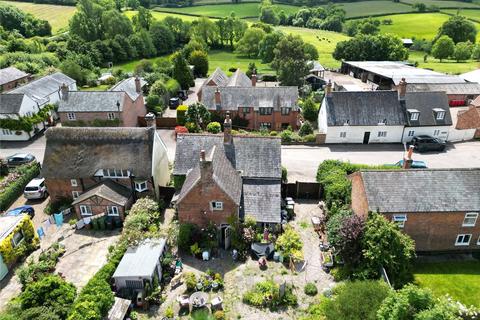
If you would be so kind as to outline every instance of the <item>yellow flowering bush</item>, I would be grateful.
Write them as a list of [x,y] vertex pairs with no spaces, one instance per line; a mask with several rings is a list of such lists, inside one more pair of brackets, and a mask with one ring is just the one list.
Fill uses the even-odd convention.
[[[7,264],[13,262],[17,258],[36,248],[39,244],[39,240],[38,236],[35,231],[34,225],[29,216],[25,215],[20,222],[10,234],[4,239],[0,243],[0,253],[3,259]],[[13,245],[13,235],[21,230],[24,236],[24,240],[21,244],[14,248]]]

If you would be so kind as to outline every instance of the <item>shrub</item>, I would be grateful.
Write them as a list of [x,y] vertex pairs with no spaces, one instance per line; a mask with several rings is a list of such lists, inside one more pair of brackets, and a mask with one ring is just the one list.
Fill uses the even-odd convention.
[[308,135],[313,134],[313,128],[310,122],[309,121],[305,121],[302,125],[299,131],[300,136],[304,136]]
[[391,291],[389,295],[384,300],[378,311],[377,316],[377,320],[390,320],[397,319],[402,320],[413,319],[418,312],[428,309],[434,302],[432,294],[428,289],[422,289],[413,285],[406,285],[403,289],[396,291]]
[[297,300],[296,296],[292,292],[292,287],[286,284],[284,296],[280,298],[280,286],[272,280],[266,280],[261,282],[256,283],[254,288],[248,291],[244,294],[242,299],[244,303],[257,307],[263,307],[265,306],[272,310],[276,310],[280,306],[297,306]]
[[304,259],[303,258],[302,248],[303,246],[299,233],[293,229],[290,225],[287,225],[283,234],[280,235],[277,240],[275,246],[276,250],[282,252],[284,256],[287,260],[291,258],[298,260]]
[[199,234],[200,232],[198,226],[194,224],[190,223],[183,223],[185,224],[180,224],[178,240],[178,247],[181,249],[185,251],[189,250],[191,245],[192,245],[199,240]]
[[192,272],[186,272],[184,275],[185,284],[187,288],[188,291],[195,291],[197,282],[195,274]]
[[73,199],[69,197],[61,197],[63,198],[56,199],[55,202],[51,202],[45,207],[44,212],[45,214],[50,215],[57,213],[66,209],[70,207],[73,201]]
[[207,126],[207,131],[211,133],[216,134],[221,132],[221,126],[219,122],[210,122]]
[[310,282],[306,284],[304,288],[304,293],[310,296],[315,296],[318,292],[318,290],[315,284],[311,282]]
[[292,131],[287,129],[288,130],[283,130],[280,135],[281,137],[282,142],[292,142],[293,131],[292,133]]
[[39,163],[35,162],[34,163],[21,166],[14,171],[19,174],[14,181],[11,181],[3,190],[0,194],[0,211],[3,211],[9,208],[9,207],[23,192],[25,186],[34,178],[39,175],[40,171]]
[[169,319],[174,317],[174,312],[173,307],[174,306],[170,305],[165,309],[165,313],[164,314],[166,318],[170,318]]
[[179,105],[181,106],[178,106],[176,110],[177,110],[177,124],[181,126],[184,126],[186,121],[185,120],[185,114],[188,109],[188,107],[184,105]]
[[311,122],[317,121],[319,106],[312,98],[309,98],[305,100],[301,107],[302,109],[302,114],[304,118],[308,121],[313,121]]
[[217,320],[225,320],[225,315],[224,311],[220,310],[218,310],[214,312],[214,319]]

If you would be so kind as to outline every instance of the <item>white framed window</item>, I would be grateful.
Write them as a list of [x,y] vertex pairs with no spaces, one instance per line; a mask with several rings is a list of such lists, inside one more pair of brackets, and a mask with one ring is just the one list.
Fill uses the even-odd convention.
[[69,180],[71,181],[71,186],[73,187],[77,187],[78,185],[77,181],[78,180],[74,179]]
[[147,190],[148,189],[147,186],[147,181],[135,181],[135,190],[139,192],[142,192]]
[[2,129],[2,134],[5,135],[11,135],[13,134],[11,130],[7,129]]
[[117,206],[107,206],[107,215],[110,216],[119,216],[119,210]]
[[455,246],[468,246],[470,242],[472,234],[458,234],[456,239]]
[[440,130],[438,129],[434,130],[434,131],[433,135],[436,136],[438,136],[440,134]]
[[346,138],[346,136],[347,132],[340,132],[340,137],[342,138]]
[[411,112],[410,119],[412,121],[417,121],[419,118],[419,113],[417,112],[413,112],[412,114]]
[[72,191],[72,197],[74,200],[78,198],[79,196],[79,192],[77,191]]
[[267,122],[260,122],[260,129],[262,129],[266,130],[271,129],[271,123]]
[[223,202],[217,201],[212,201],[211,204],[213,210],[223,210]]
[[438,113],[437,111],[436,119],[439,120],[443,120],[445,116],[445,111],[439,111]]
[[80,212],[82,216],[91,216],[92,214],[91,207],[88,205],[80,205]]
[[14,248],[18,246],[24,239],[24,236],[22,230],[20,230],[14,234],[11,241]]
[[397,215],[393,215],[393,222],[396,223],[399,228],[404,228],[405,224],[405,223],[407,220],[407,215],[405,214],[395,214]]
[[259,110],[260,115],[271,115],[273,112],[273,108],[271,107],[260,107]]
[[107,115],[108,120],[114,120],[115,118],[115,113],[111,112],[110,111]]
[[472,213],[466,213],[464,219],[463,224],[462,222],[462,227],[474,227],[476,223],[476,221],[478,217],[478,213],[470,212]]
[[378,137],[386,137],[387,135],[387,131],[379,131],[378,133]]
[[281,115],[289,115],[290,113],[291,108],[283,107],[281,109]]
[[127,178],[130,176],[130,172],[128,170],[114,169],[103,169],[103,176],[109,178]]
[[410,130],[408,133],[409,138],[410,137],[413,137],[415,133],[415,131],[414,130]]
[[76,116],[75,113],[71,112],[70,112],[68,113],[67,114],[67,118],[69,121],[73,121],[76,120]]

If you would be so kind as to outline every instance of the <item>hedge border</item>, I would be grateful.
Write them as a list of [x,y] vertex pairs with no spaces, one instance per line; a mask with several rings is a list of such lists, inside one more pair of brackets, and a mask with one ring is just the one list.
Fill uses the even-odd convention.
[[[23,192],[24,187],[34,178],[38,176],[40,172],[40,168],[39,163],[35,162],[36,163],[25,165],[30,167],[26,169],[24,174],[16,180],[9,184],[0,195],[0,211],[6,210]],[[18,167],[17,170],[21,170],[21,167]]]

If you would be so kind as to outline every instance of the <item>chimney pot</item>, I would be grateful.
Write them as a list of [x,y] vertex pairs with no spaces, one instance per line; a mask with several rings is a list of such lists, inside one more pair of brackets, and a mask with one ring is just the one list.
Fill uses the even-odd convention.
[[402,78],[397,87],[398,95],[399,100],[404,100],[405,98],[406,90],[407,86],[407,82],[406,82],[405,78]]
[[232,133],[231,135],[232,125],[232,120],[230,119],[230,115],[228,111],[226,114],[226,117],[224,123],[224,143],[227,144],[231,143],[232,139]]
[[252,86],[255,87],[257,82],[257,79],[256,70],[254,70],[251,77]]
[[200,152],[200,158],[202,162],[206,161],[205,151],[203,148]]
[[329,80],[326,86],[326,95],[327,97],[331,97],[332,95],[332,83],[330,79]]
[[65,101],[68,100],[68,96],[69,90],[68,86],[64,83],[63,82],[60,88],[61,98],[61,99]]
[[144,118],[146,122],[147,127],[151,127],[156,128],[156,115],[151,112],[150,112],[146,114]]
[[219,88],[217,87],[215,91],[215,102],[218,107],[221,103],[221,97]]

